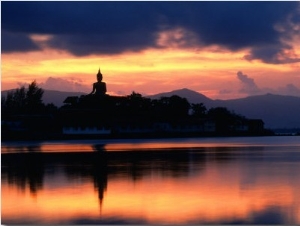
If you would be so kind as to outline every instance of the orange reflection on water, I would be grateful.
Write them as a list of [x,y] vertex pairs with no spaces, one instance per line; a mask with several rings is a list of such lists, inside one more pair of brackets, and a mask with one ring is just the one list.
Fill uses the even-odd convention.
[[38,223],[57,222],[68,222],[69,219],[75,218],[80,216],[91,217],[97,216],[99,212],[99,204],[96,198],[94,189],[92,183],[84,183],[79,186],[69,187],[61,187],[58,189],[49,189],[45,188],[37,192],[37,194],[33,196],[27,188],[23,193],[15,187],[10,186],[6,184],[2,185],[2,215],[9,219],[23,219],[26,223],[26,219],[35,219]]
[[284,137],[280,140],[275,137],[268,137],[268,139],[260,137],[251,138],[253,137],[234,138],[193,138],[159,139],[132,139],[126,140],[122,139],[118,139],[75,141],[53,141],[49,142],[9,143],[8,144],[4,143],[1,144],[1,153],[28,152],[61,152],[65,153],[70,152],[81,152],[104,151],[135,151],[137,150],[170,149],[174,150],[179,149],[195,148],[240,147],[278,146],[276,147],[285,146],[291,146],[300,147],[299,142],[295,139],[288,139],[291,137]]
[[115,181],[110,181],[108,189],[110,192],[106,195],[103,209],[106,214],[112,215],[122,215],[131,218],[141,217],[152,223],[181,223],[198,222],[222,222],[231,221],[235,219],[250,219],[252,213],[262,211],[273,206],[279,206],[284,208],[296,204],[299,211],[299,199],[294,202],[297,192],[291,187],[278,182],[273,188],[263,184],[256,184],[248,191],[241,190],[239,172],[236,171],[228,177],[224,176],[227,172],[223,170],[216,172],[209,172],[198,178],[190,180],[182,179],[168,179],[158,176],[154,176],[143,179],[135,183],[123,180]]
[[67,144],[61,143],[46,143],[42,145],[41,146],[41,152],[60,152],[64,153],[71,152],[90,152],[94,151],[93,146],[92,146],[89,144],[84,144],[76,143],[72,144],[68,143]]
[[21,153],[42,152],[60,152],[64,153],[73,152],[91,152],[95,150],[91,144],[70,143],[52,142],[50,143],[42,143],[32,144],[28,143],[21,146],[15,145],[8,145],[2,144],[1,149],[1,153],[5,154],[6,153]]
[[159,171],[155,171],[134,181],[124,176],[115,176],[108,179],[108,183],[102,203],[92,181],[82,181],[75,179],[72,184],[62,183],[57,187],[50,188],[46,185],[33,196],[29,192],[27,188],[23,193],[15,187],[2,182],[2,216],[6,219],[24,219],[31,218],[43,223],[56,222],[66,222],[70,219],[86,218],[121,217],[128,219],[142,219],[151,224],[160,223],[178,223],[207,222],[211,223],[228,222],[235,220],[248,220],[252,218],[253,213],[266,211],[271,207],[279,207],[292,222],[300,223],[299,216],[300,205],[299,192],[300,187],[299,180],[289,184],[280,177],[270,177],[266,174],[256,175],[255,180],[244,184],[241,163],[222,164],[211,161],[208,168],[190,177],[169,177]]

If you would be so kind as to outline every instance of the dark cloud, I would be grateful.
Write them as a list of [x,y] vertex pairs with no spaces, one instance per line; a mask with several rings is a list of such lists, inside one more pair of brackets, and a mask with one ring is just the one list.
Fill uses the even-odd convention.
[[48,46],[53,48],[64,49],[71,51],[74,55],[81,56],[92,54],[96,54],[100,53],[105,54],[113,54],[120,53],[126,51],[138,51],[147,47],[148,46],[154,46],[155,44],[151,34],[144,31],[144,35],[142,36],[139,34],[143,32],[124,33],[122,36],[117,34],[111,34],[101,35],[94,34],[86,36],[87,35],[57,35],[48,41]]
[[291,53],[291,55],[286,52],[288,51],[292,51],[293,53],[293,49],[292,46],[285,44],[280,44],[282,45],[276,44],[278,45],[267,45],[260,47],[253,47],[250,52],[250,54],[245,56],[245,59],[251,61],[257,59],[261,59],[263,62],[273,64],[280,64],[291,63],[300,62],[300,58]]
[[26,34],[18,33],[14,33],[3,31],[1,33],[1,48],[2,52],[8,52],[6,53],[15,52],[20,52],[35,51],[40,50],[39,46],[30,39]]
[[[292,51],[292,46],[287,45],[285,41],[289,40],[296,31],[294,25],[298,23],[300,15],[298,2],[194,2],[51,2],[35,1],[33,2],[2,2],[2,31],[16,32],[29,39],[29,34],[49,34],[53,36],[46,44],[54,48],[66,50],[75,55],[82,55],[112,53],[118,53],[126,51],[139,51],[150,47],[155,48],[163,48],[157,44],[158,32],[180,28],[188,34],[193,34],[192,41],[188,40],[183,47],[196,47],[218,45],[233,51],[245,48],[250,48],[250,53],[244,58],[248,60],[259,59],[267,63],[284,63],[300,61],[296,56],[286,55],[286,50]],[[7,39],[2,42],[2,46],[13,45],[16,41]],[[190,38],[190,35],[183,35],[184,38]],[[275,29],[279,23],[281,29]],[[177,41],[182,43],[182,39]]]

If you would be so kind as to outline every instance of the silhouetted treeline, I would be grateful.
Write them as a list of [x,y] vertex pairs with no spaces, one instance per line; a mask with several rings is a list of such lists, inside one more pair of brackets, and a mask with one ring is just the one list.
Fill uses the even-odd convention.
[[59,130],[56,123],[56,116],[58,112],[58,108],[52,104],[45,105],[42,100],[44,90],[38,87],[34,80],[26,89],[24,86],[8,93],[6,96],[2,96],[1,103],[1,132],[2,130],[1,137],[2,139],[11,138],[15,138],[15,139],[28,137],[29,138],[36,136],[39,137],[45,136],[49,134]]
[[45,105],[42,100],[43,94],[44,94],[44,90],[38,87],[35,81],[34,81],[28,86],[27,90],[24,85],[20,88],[19,88],[14,91],[10,91],[6,96],[2,97],[1,104],[2,110],[2,114],[4,115],[27,114],[37,114],[48,113],[52,111],[57,109],[57,107],[52,104]]
[[[80,97],[77,101],[62,107],[60,112],[64,113],[70,111],[74,112],[74,117],[77,117],[78,123],[83,120],[88,120],[91,125],[103,120],[108,121],[115,120],[128,121],[133,120],[135,121],[160,120],[183,119],[189,116],[190,104],[186,99],[178,96],[167,97],[163,97],[158,100],[152,100],[149,98],[144,97],[140,94],[134,92],[130,95],[126,96],[111,96],[107,95],[98,97],[97,96],[89,95]],[[93,117],[87,118],[89,115]],[[94,112],[97,115],[93,115]]]
[[208,110],[202,103],[194,104],[190,104],[187,99],[174,95],[170,97],[162,97],[159,99],[151,99],[134,92],[128,96],[92,95],[85,95],[78,97],[68,97],[65,101],[63,107],[58,108],[52,104],[45,105],[42,101],[44,91],[36,85],[35,80],[27,88],[23,87],[9,93],[6,97],[2,97],[2,139],[16,139],[27,138],[48,139],[52,137],[62,137],[64,127],[72,127],[76,128],[93,127],[110,129],[112,134],[118,134],[122,129],[127,128],[129,132],[134,131],[140,133],[151,130],[154,134],[163,133],[170,133],[170,131],[180,134],[185,131],[185,135],[193,134],[200,135],[206,134],[213,135],[260,135],[265,133],[262,120],[250,120],[227,109],[222,107],[212,108]]

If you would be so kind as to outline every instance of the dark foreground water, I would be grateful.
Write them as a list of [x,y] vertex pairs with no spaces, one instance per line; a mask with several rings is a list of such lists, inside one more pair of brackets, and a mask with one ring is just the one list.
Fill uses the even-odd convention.
[[300,224],[300,137],[253,137],[251,138],[218,138],[139,140],[91,140],[87,141],[29,142],[2,143],[1,166],[1,183],[2,202],[1,219],[2,224],[198,224]]

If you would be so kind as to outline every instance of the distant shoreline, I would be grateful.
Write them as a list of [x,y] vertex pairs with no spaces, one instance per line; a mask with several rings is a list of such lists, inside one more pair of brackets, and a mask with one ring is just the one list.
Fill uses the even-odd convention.
[[186,134],[125,134],[127,135],[122,134],[110,135],[112,134],[106,135],[98,135],[94,134],[90,135],[68,135],[64,134],[50,135],[38,135],[40,136],[34,135],[21,136],[15,137],[17,136],[5,137],[1,137],[2,142],[21,141],[41,141],[64,140],[70,140],[70,141],[74,140],[107,139],[125,139],[123,140],[130,139],[154,139],[177,138],[206,138],[229,137],[253,137],[276,136],[299,136],[299,133],[291,134],[277,134],[269,132],[262,134],[232,134],[228,135],[220,134],[194,134],[190,133]]

